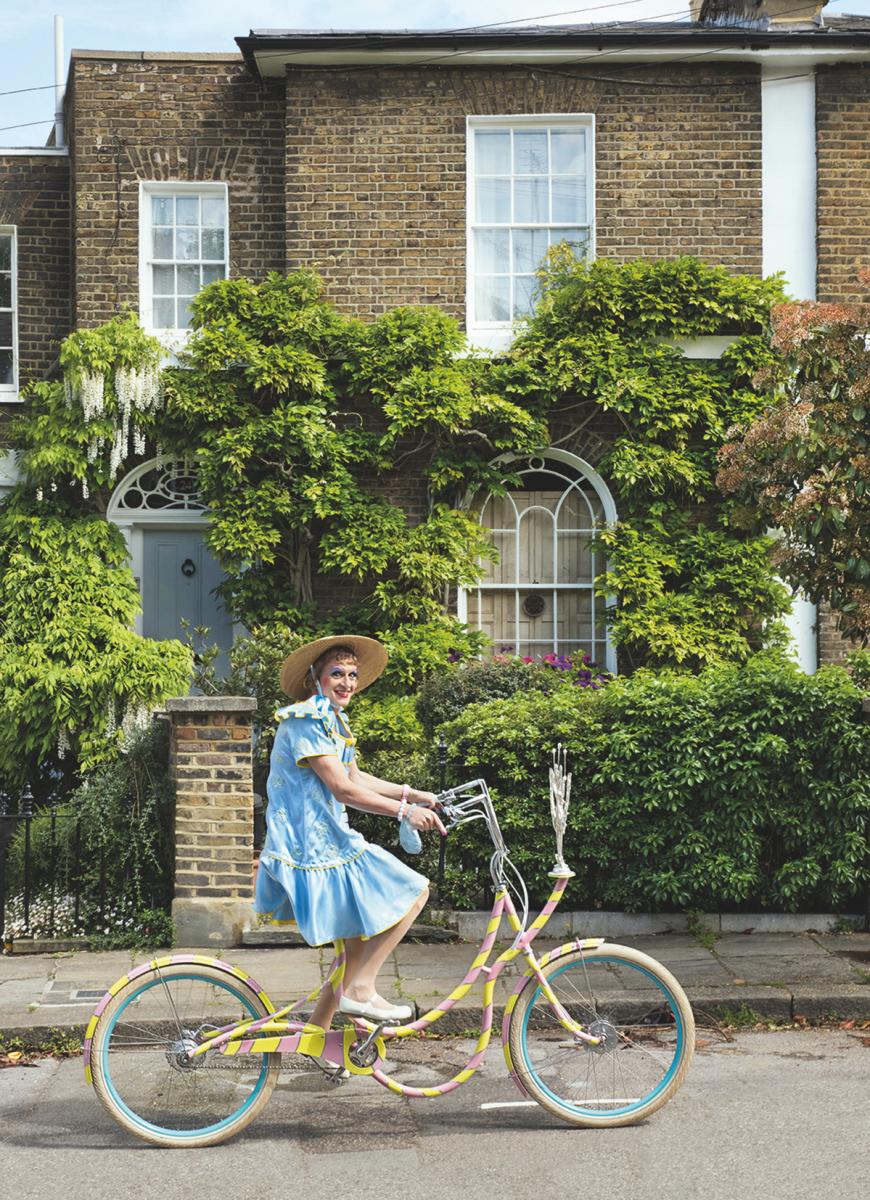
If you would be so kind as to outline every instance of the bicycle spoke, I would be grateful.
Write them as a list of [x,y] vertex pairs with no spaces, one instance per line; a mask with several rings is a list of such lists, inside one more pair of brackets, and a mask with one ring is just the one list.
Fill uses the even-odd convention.
[[687,1059],[686,1016],[656,974],[656,964],[633,951],[614,947],[609,951],[572,953],[546,967],[548,984],[559,1005],[597,1041],[593,1043],[572,1036],[558,1018],[537,981],[527,986],[515,1011],[511,1035],[512,1056],[524,1083],[536,1098],[566,1119],[611,1118],[661,1102],[681,1060]]

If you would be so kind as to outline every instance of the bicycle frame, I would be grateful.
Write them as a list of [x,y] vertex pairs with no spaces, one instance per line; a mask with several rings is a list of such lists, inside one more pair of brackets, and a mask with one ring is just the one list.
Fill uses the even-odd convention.
[[[597,1045],[600,1040],[583,1029],[561,1005],[548,984],[544,969],[551,961],[570,951],[601,946],[604,938],[582,939],[564,944],[538,960],[530,946],[557,907],[573,872],[554,869],[554,889],[537,918],[528,926],[525,887],[517,871],[524,899],[524,911],[521,919],[511,897],[505,867],[510,864],[486,784],[480,779],[444,794],[443,812],[449,829],[479,818],[486,820],[494,847],[490,868],[497,889],[485,935],[463,981],[436,1006],[409,1024],[394,1027],[377,1025],[363,1019],[353,1019],[353,1025],[333,1032],[290,1019],[291,1014],[316,999],[327,986],[340,999],[345,971],[344,942],[336,941],[336,953],[325,983],[305,997],[261,1018],[223,1027],[189,1053],[189,1059],[214,1051],[222,1054],[299,1053],[323,1056],[357,1075],[371,1075],[381,1085],[398,1094],[415,1098],[434,1098],[449,1093],[472,1077],[483,1061],[493,1032],[495,982],[506,966],[522,954],[528,964],[505,1008],[502,1029],[503,1050],[509,1073],[522,1094],[527,1094],[512,1062],[508,1042],[510,1019],[520,994],[531,976],[536,978],[557,1020],[577,1041]],[[423,1088],[409,1087],[389,1077],[382,1071],[386,1041],[414,1036],[430,1028],[467,994],[481,974],[485,974],[482,1020],[477,1045],[463,1068],[450,1080],[438,1086]],[[489,966],[488,962],[504,915],[515,935],[512,945]]]

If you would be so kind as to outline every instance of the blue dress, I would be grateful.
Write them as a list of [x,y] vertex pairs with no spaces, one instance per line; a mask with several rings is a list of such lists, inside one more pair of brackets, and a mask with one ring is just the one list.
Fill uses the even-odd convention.
[[280,722],[272,748],[268,781],[267,834],[256,877],[254,910],[261,919],[277,924],[295,922],[306,941],[314,947],[343,938],[375,936],[397,923],[428,884],[427,879],[350,827],[345,806],[337,801],[307,762],[313,756],[336,755],[347,768],[354,758],[354,739],[347,724],[323,696],[280,708],[276,714]]

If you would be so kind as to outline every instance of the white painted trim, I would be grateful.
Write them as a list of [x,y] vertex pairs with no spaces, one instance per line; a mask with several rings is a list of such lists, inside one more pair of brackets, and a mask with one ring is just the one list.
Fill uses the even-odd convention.
[[69,148],[65,146],[60,148],[54,147],[0,147],[0,159],[7,156],[22,157],[69,157]]
[[139,315],[143,329],[150,334],[159,338],[166,348],[171,362],[175,353],[184,346],[190,331],[176,329],[154,328],[152,321],[152,295],[149,265],[148,241],[151,229],[151,222],[149,198],[154,193],[169,195],[200,194],[223,195],[226,210],[224,278],[229,278],[230,264],[230,212],[228,184],[224,181],[141,180],[139,187],[138,205],[139,245]]
[[714,360],[720,358],[723,352],[736,340],[734,336],[707,335],[694,338],[678,338],[668,343],[680,350],[685,358],[703,360]]
[[[115,487],[111,495],[106,512],[106,519],[121,527],[146,525],[150,526],[173,527],[179,525],[206,527],[211,523],[208,514],[203,505],[193,508],[163,509],[136,509],[123,507],[123,499],[128,489],[137,487],[139,480],[157,468],[157,457],[139,464],[126,473]],[[176,462],[188,461],[177,459]]]
[[[493,49],[472,48],[466,51],[445,52],[437,58],[439,68],[473,66],[508,66],[514,64],[567,65],[596,64],[600,58],[608,64],[652,62],[680,66],[696,60],[703,64],[719,61],[727,62],[772,63],[800,68],[832,63],[870,61],[870,47],[841,45],[774,46],[759,49],[733,44],[703,48],[676,38],[673,43],[663,43],[657,46],[593,47],[579,43],[572,47],[513,46]],[[374,50],[367,48],[328,51],[289,49],[284,53],[268,49],[253,54],[263,78],[283,78],[288,66],[324,66],[397,64],[418,65],[424,52],[430,61],[437,52],[418,48]]]
[[803,672],[813,674],[818,668],[817,622],[818,614],[816,605],[798,593],[793,598],[791,610],[784,618],[791,640],[789,652]]
[[[786,291],[798,300],[815,299],[817,282],[816,97],[814,73],[788,78],[793,73],[788,66],[776,64],[762,68],[761,85],[762,132],[762,268],[765,275],[784,270]],[[818,616],[816,606],[801,597],[796,597],[786,621],[791,637],[791,651],[802,670],[811,674],[818,668],[816,627]]]
[[787,67],[763,68],[761,80],[762,142],[762,268],[765,275],[785,270],[787,291],[797,299],[816,299],[816,103],[814,74],[793,78]]
[[[467,337],[473,347],[496,352],[507,349],[523,322],[477,322],[472,320],[474,275],[473,230],[477,223],[474,219],[474,131],[484,127],[505,128],[520,127],[545,130],[558,126],[576,127],[587,131],[586,174],[586,195],[587,203],[585,227],[588,228],[587,259],[594,259],[596,251],[596,206],[595,201],[596,119],[593,113],[545,113],[533,114],[466,115],[466,281],[465,304]],[[506,228],[514,227],[512,221]]]
[[12,324],[13,380],[11,384],[0,384],[0,403],[20,403],[19,384],[19,316],[18,293],[18,248],[17,225],[0,225],[0,234],[11,235],[11,302]]
[[18,463],[18,459],[16,451],[8,449],[0,452],[0,496],[13,487],[21,480],[21,474]]

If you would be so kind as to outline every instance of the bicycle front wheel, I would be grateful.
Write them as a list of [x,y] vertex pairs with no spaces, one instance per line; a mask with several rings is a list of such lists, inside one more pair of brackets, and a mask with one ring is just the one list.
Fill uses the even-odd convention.
[[634,1123],[653,1113],[671,1098],[683,1082],[694,1050],[694,1020],[689,1002],[677,981],[661,964],[633,948],[604,944],[594,949],[571,951],[547,964],[543,973],[560,1004],[583,1029],[601,1040],[594,1046],[574,1037],[558,1020],[536,977],[530,977],[511,1015],[508,1042],[514,1071],[529,1094],[554,1116],[577,1126],[609,1127]]
[[227,1057],[214,1050],[188,1061],[184,1052],[211,1037],[218,1027],[267,1016],[267,1008],[252,987],[228,972],[212,966],[176,964],[143,973],[120,990],[105,1009],[94,1032],[91,1061],[92,1083],[102,1104],[125,1129],[148,1142],[165,1147],[202,1147],[222,1142],[248,1125],[266,1104],[276,1084],[281,1060],[280,1053]]

